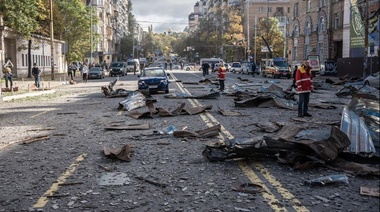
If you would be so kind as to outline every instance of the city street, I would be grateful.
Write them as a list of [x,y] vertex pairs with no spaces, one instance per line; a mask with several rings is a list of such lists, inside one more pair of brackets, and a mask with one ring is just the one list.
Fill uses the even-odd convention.
[[[234,95],[228,95],[233,85],[249,83],[249,88],[257,92],[265,90],[274,84],[285,90],[292,84],[292,79],[276,79],[228,72],[226,82],[227,91],[216,98],[165,98],[165,94],[152,94],[154,107],[174,111],[182,102],[187,107],[210,106],[209,110],[195,115],[159,116],[137,119],[128,115],[128,111],[118,109],[123,98],[106,98],[100,89],[118,78],[107,76],[103,79],[89,80],[86,84],[77,76],[77,84],[56,85],[52,94],[26,98],[0,103],[0,211],[379,211],[379,198],[360,194],[360,187],[379,188],[378,175],[360,176],[319,164],[307,169],[295,169],[281,162],[274,156],[234,159],[217,162],[207,161],[202,154],[206,146],[224,143],[228,140],[272,136],[274,132],[266,132],[257,127],[258,124],[275,123],[282,126],[297,126],[307,129],[330,129],[332,125],[323,123],[340,122],[344,106],[350,101],[350,97],[338,97],[334,94],[343,86],[335,86],[330,90],[317,90],[311,94],[310,104],[317,105],[327,101],[338,102],[333,109],[310,107],[310,112],[313,116],[296,121],[297,110],[285,109],[277,107],[235,107]],[[195,96],[208,94],[218,90],[217,85],[198,83],[206,78],[211,80],[216,77],[216,72],[203,77],[201,71],[191,71],[171,70],[170,75],[169,95],[180,92]],[[172,124],[178,130],[184,130],[193,132],[203,130],[221,124],[218,136],[202,137],[178,137],[158,133]],[[317,186],[308,185],[305,181],[336,174],[348,176],[348,182]],[[104,152],[105,148],[123,148],[126,144],[130,149],[129,162],[107,157]],[[121,88],[132,91],[137,89],[137,75],[130,74],[119,78],[114,89]],[[106,130],[112,127],[141,126],[149,127],[132,130]],[[217,108],[241,114],[227,117],[219,112]],[[313,81],[324,81],[327,77],[317,77]],[[149,111],[147,107],[136,109],[142,112]]]

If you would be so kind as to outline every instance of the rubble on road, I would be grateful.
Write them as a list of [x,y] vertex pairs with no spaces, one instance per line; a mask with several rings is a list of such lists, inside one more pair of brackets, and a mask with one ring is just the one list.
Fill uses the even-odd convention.
[[133,93],[135,91],[130,91],[123,89],[118,89],[114,90],[113,86],[114,87],[117,81],[117,79],[113,80],[115,81],[110,82],[108,86],[102,86],[101,89],[104,94],[107,98],[125,97],[127,97]]
[[117,147],[109,146],[105,145],[103,148],[103,151],[106,156],[112,158],[116,158],[125,161],[130,162],[131,160],[131,155],[132,149],[131,145],[127,144],[122,147]]

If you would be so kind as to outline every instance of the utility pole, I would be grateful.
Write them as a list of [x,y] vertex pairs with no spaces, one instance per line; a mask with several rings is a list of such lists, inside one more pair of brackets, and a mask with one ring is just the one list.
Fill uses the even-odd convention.
[[54,34],[53,23],[53,0],[50,0],[50,31],[51,47],[51,80],[53,80],[55,79],[54,66],[54,37],[53,32]]
[[89,68],[92,63],[93,57],[93,26],[92,21],[93,23],[92,12],[92,0],[90,0],[90,60],[88,66],[89,64]]
[[364,25],[365,23],[364,32],[364,43],[365,41],[364,48],[364,62],[363,77],[364,79],[367,75],[368,65],[368,27],[369,25],[368,20],[369,0],[365,0],[366,3],[364,13]]
[[246,15],[247,21],[247,46],[248,44],[247,51],[247,61],[249,61],[250,51],[251,53],[250,48],[250,26],[249,22],[250,16],[249,12],[250,14],[249,7],[249,0],[246,1],[247,9]]
[[257,17],[255,14],[255,18],[254,31],[254,62],[256,63],[257,59],[256,56],[257,58],[256,53],[256,37],[257,23]]

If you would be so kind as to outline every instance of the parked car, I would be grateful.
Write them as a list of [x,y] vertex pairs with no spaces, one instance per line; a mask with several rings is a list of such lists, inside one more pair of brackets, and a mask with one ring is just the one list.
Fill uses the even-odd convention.
[[127,63],[123,62],[112,62],[109,68],[110,72],[109,75],[111,76],[115,76],[119,75],[123,76],[127,75]]
[[88,78],[89,79],[101,79],[105,77],[105,73],[102,67],[100,67],[94,66],[96,67],[92,67],[89,69]]
[[380,88],[379,83],[380,85],[380,80],[379,75],[380,77],[380,72],[378,72],[372,75],[367,76],[364,81],[364,84],[369,86],[374,87],[379,89]]
[[[242,74],[247,74],[251,75],[253,74],[252,71],[252,62],[242,62],[241,64],[242,70]],[[259,67],[256,66],[255,71],[254,69],[254,74],[259,75],[260,73]]]
[[158,67],[150,67],[152,68],[147,68],[143,69],[141,75],[138,75],[139,80],[138,81],[138,89],[140,90],[144,90],[148,89],[150,94],[151,93],[156,93],[162,91],[166,93],[169,93],[169,78],[170,74],[165,72],[164,68]]
[[241,63],[239,62],[233,62],[231,66],[231,72],[235,73],[237,72],[241,73],[242,71]]

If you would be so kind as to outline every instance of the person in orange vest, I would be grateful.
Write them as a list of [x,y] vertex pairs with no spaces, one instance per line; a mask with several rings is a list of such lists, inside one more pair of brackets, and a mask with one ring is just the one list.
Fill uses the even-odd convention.
[[219,82],[219,86],[220,84],[219,89],[220,91],[224,91],[225,87],[225,83],[223,82],[225,82],[226,74],[226,69],[223,62],[222,61],[218,69],[217,75]]
[[309,65],[309,60],[305,59],[302,66],[297,70],[295,80],[296,78],[297,91],[299,95],[298,110],[298,117],[302,117],[306,116],[307,117],[311,117],[312,115],[308,113],[308,106],[310,97],[310,93],[311,93],[313,89],[313,85],[311,69],[312,69]]

